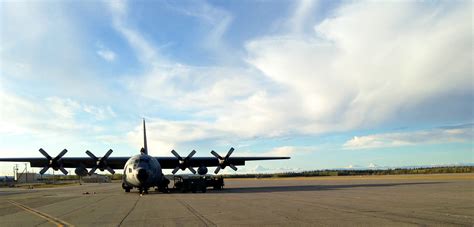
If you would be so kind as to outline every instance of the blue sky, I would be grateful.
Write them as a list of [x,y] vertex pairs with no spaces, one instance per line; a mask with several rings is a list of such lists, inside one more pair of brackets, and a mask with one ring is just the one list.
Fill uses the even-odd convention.
[[[474,159],[473,149],[474,93],[472,46],[472,3],[468,1],[391,2],[336,1],[60,1],[4,1],[0,3],[0,155],[4,157],[40,156],[38,150],[41,146],[53,156],[66,147],[69,151],[68,156],[84,156],[87,149],[100,156],[112,147],[115,156],[135,155],[142,145],[141,118],[147,118],[150,154],[168,156],[173,148],[183,155],[196,148],[198,156],[208,156],[211,148],[223,154],[232,146],[236,148],[234,155],[283,155],[292,157],[290,161],[252,162],[241,168],[243,172],[250,172],[257,168],[275,171],[328,168],[473,163]],[[1,164],[0,171],[9,174],[12,164]]]

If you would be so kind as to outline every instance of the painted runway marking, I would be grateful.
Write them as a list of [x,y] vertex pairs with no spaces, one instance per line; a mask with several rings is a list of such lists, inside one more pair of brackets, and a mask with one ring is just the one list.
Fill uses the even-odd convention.
[[42,218],[54,224],[59,227],[68,226],[75,226],[73,225],[60,219],[54,217],[47,214],[34,209],[26,206],[17,202],[11,200],[7,201],[11,204],[16,206],[26,211]]

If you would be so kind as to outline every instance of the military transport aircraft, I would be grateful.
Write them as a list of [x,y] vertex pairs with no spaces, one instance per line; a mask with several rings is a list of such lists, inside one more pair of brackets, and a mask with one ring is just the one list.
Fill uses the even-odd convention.
[[[197,152],[194,150],[185,158],[181,157],[174,149],[170,152],[176,157],[153,157],[148,154],[145,119],[143,121],[144,147],[141,149],[140,154],[129,157],[109,157],[113,152],[111,148],[103,157],[97,157],[87,149],[86,154],[90,157],[62,157],[67,153],[66,149],[62,150],[59,155],[53,158],[40,147],[39,152],[46,158],[0,158],[0,162],[29,162],[32,167],[43,167],[39,174],[43,174],[50,168],[60,171],[67,176],[68,172],[65,168],[75,168],[75,173],[80,176],[92,175],[98,169],[102,171],[106,170],[113,174],[115,173],[114,169],[123,169],[124,173],[122,179],[122,188],[127,192],[134,188],[138,188],[140,194],[147,193],[149,188],[156,187],[162,191],[166,190],[169,180],[165,178],[162,169],[173,169],[172,173],[175,174],[179,169],[183,170],[188,169],[194,174],[196,174],[194,167],[198,167],[197,172],[200,175],[205,175],[208,171],[207,167],[217,166],[214,172],[216,174],[222,169],[228,166],[236,172],[238,165],[245,165],[245,161],[287,159],[291,157],[230,157],[235,148],[230,149],[225,157],[221,156],[212,149],[211,154],[215,157],[192,157]],[[86,168],[91,168],[90,172]]]

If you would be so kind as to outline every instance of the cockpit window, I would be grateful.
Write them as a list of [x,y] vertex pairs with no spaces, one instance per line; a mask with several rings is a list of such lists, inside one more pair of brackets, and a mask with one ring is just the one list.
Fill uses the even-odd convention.
[[150,163],[152,160],[150,158],[145,156],[146,157],[141,156],[143,157],[137,157],[131,160],[130,165],[133,169],[136,169],[140,167],[148,167],[152,164]]

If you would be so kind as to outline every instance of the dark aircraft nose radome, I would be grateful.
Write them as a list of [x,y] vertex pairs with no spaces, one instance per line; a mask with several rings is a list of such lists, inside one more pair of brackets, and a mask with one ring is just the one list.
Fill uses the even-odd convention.
[[140,182],[146,182],[147,178],[148,178],[148,174],[146,170],[144,169],[139,169],[138,172],[137,177]]

